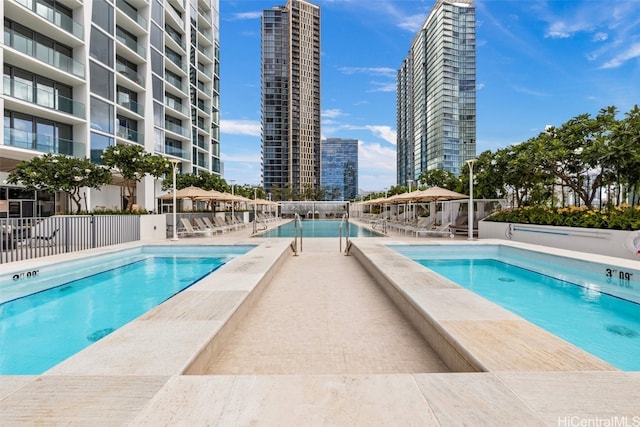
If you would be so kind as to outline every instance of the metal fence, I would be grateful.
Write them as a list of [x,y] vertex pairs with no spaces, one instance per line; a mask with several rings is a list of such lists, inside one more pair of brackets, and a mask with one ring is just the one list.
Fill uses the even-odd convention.
[[56,216],[41,218],[0,218],[1,237],[0,242],[0,264],[64,253],[66,253],[140,240],[140,217],[136,215],[97,215],[95,216]]

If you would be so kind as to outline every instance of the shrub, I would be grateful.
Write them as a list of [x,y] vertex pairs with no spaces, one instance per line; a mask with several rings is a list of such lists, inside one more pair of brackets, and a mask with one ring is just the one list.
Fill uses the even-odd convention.
[[544,225],[578,227],[623,230],[635,230],[640,229],[640,206],[631,206],[627,204],[601,210],[588,209],[584,207],[552,208],[541,206],[504,210],[485,218],[486,221],[517,223]]

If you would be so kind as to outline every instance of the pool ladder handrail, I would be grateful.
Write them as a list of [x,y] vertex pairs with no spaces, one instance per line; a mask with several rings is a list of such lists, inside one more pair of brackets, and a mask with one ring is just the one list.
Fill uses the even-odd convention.
[[343,224],[345,227],[346,232],[345,237],[345,255],[349,257],[350,242],[349,237],[350,233],[349,226],[349,218],[348,213],[344,213],[340,224],[339,239],[339,251],[342,252],[342,236]]
[[300,252],[302,252],[302,224],[301,219],[298,213],[294,213],[294,228],[295,232],[294,235],[294,240],[291,244],[291,247],[294,252],[294,256],[298,256],[298,237],[300,242]]

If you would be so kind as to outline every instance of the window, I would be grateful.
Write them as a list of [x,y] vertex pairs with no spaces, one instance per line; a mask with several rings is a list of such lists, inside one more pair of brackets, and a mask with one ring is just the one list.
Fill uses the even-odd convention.
[[94,0],[92,4],[92,22],[104,30],[107,34],[112,35],[114,31],[113,20],[113,7],[104,0]]
[[90,46],[90,57],[95,59],[110,67],[113,67],[113,40],[95,27],[91,27]]
[[92,93],[100,96],[109,100],[113,100],[114,84],[114,79],[113,72],[103,67],[92,61],[90,61],[90,71],[91,75],[90,82],[90,89]]

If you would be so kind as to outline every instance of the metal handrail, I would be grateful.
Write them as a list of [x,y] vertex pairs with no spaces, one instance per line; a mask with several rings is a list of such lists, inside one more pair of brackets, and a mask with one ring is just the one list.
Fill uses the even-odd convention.
[[340,252],[342,252],[342,233],[343,225],[345,225],[346,234],[345,237],[345,251],[348,256],[349,240],[349,233],[350,235],[349,226],[349,218],[347,213],[344,213],[340,224],[339,239]]
[[302,223],[299,214],[295,213],[294,218],[294,227],[295,231],[294,234],[294,240],[292,243],[292,247],[294,251],[294,256],[298,256],[298,236],[300,240],[300,252],[302,252],[302,240],[303,242],[302,233]]

